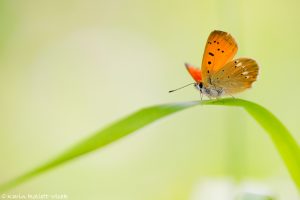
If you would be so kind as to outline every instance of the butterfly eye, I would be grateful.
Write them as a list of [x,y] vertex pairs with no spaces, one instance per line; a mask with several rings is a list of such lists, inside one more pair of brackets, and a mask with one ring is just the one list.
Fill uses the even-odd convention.
[[203,83],[201,81],[199,84],[200,89],[201,88],[203,88]]

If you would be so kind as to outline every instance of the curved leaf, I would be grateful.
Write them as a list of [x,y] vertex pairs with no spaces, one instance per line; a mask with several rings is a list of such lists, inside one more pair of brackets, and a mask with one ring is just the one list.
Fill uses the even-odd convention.
[[159,119],[184,109],[192,107],[196,105],[211,105],[234,106],[242,107],[267,131],[286,165],[291,175],[299,190],[300,190],[300,149],[298,145],[284,125],[270,112],[266,109],[259,105],[245,100],[228,98],[220,100],[198,101],[178,103],[172,103],[148,107],[140,110],[122,119],[99,131],[70,148],[52,160],[23,175],[16,178],[0,186],[0,191],[4,191],[12,188],[34,177],[69,161],[73,159],[100,148],[117,140]]

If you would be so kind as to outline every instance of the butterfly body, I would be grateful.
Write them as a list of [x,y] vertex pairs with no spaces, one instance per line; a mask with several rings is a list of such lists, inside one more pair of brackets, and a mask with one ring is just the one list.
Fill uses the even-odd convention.
[[185,65],[188,71],[195,81],[194,86],[203,94],[211,98],[217,98],[221,96],[228,95],[232,96],[233,94],[244,91],[245,89],[250,88],[253,82],[256,81],[258,73],[258,64],[253,59],[247,58],[241,58],[233,60],[233,58],[236,53],[238,49],[237,44],[232,36],[228,33],[221,31],[213,31],[208,38],[205,49],[203,57],[201,70],[191,65],[186,63]]
[[196,83],[194,84],[195,88],[201,92],[203,94],[211,98],[217,98],[224,95],[225,93],[223,89],[221,88],[217,88],[212,85],[209,87],[205,87],[201,81],[200,83]]

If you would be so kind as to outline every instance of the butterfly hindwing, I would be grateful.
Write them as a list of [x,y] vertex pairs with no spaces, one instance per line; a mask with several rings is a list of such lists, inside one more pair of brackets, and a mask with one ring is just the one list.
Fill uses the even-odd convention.
[[258,73],[258,69],[259,71],[258,65],[255,60],[248,58],[240,58],[235,60],[231,61],[222,67],[216,72],[215,73],[210,75],[210,80],[212,84],[213,85],[218,88],[222,88],[222,89],[225,93],[226,94],[231,95],[244,90],[251,87],[252,83],[257,80]]

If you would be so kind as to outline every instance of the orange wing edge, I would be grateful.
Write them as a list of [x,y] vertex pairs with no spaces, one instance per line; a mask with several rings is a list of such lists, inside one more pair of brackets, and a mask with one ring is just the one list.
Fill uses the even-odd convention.
[[187,70],[189,73],[197,83],[202,82],[202,74],[201,70],[187,63],[185,63],[185,66]]

